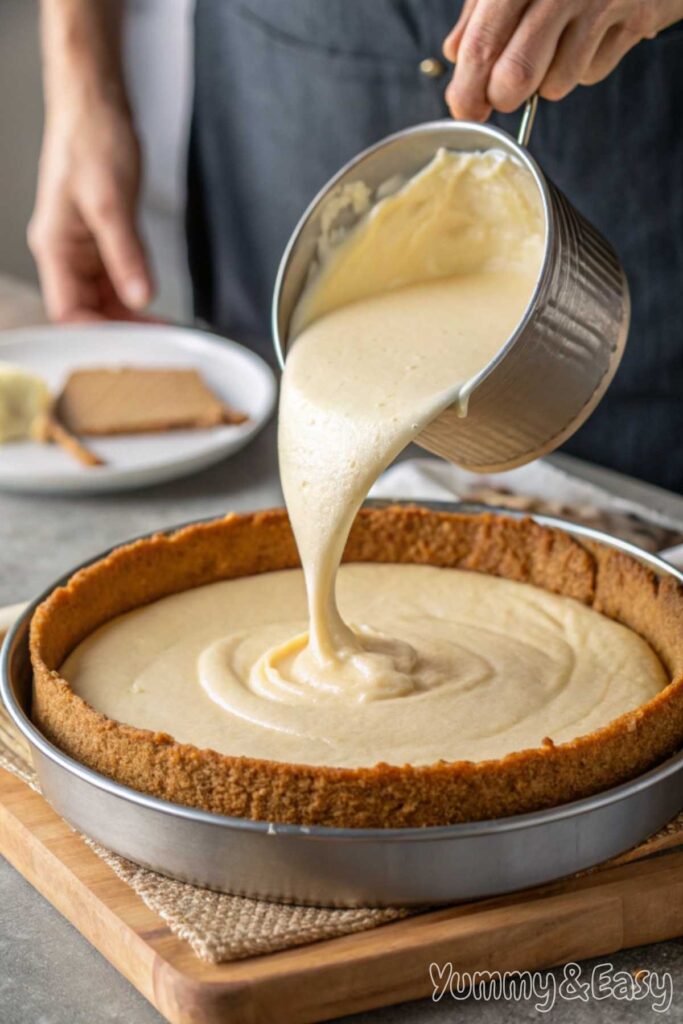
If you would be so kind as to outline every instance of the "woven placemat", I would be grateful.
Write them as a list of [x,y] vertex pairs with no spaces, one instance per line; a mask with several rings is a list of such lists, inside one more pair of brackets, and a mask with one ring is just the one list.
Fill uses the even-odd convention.
[[[138,866],[84,837],[86,843],[144,902],[149,908],[161,917],[178,937],[188,942],[197,956],[212,963],[232,961],[274,952],[370,929],[416,912],[403,908],[374,909],[370,908],[336,909],[284,905],[221,894],[176,881]],[[35,790],[39,788],[27,745],[10,720],[4,708],[0,705],[0,767],[5,768]],[[683,843],[683,813],[644,843],[594,870],[650,856]],[[571,518],[598,526],[607,526],[592,509],[573,510]],[[648,536],[650,550],[663,545],[664,537]],[[630,520],[628,529],[616,530],[613,518],[609,525],[614,533],[630,533],[634,525]],[[485,495],[492,503],[500,502],[500,491]]]
[[[163,919],[177,936],[188,942],[196,955],[212,963],[226,962],[274,952],[369,929],[408,915],[409,911],[400,908],[382,909],[365,908],[337,909],[284,905],[218,893],[174,880],[143,868],[111,852],[84,836],[87,845],[155,912]],[[20,778],[35,791],[40,791],[27,746],[0,703],[0,766]]]

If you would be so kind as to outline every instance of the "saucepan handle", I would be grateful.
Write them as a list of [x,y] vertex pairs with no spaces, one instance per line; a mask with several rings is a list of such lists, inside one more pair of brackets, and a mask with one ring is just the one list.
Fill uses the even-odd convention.
[[517,137],[517,141],[519,145],[526,148],[528,145],[535,118],[538,105],[538,93],[534,93],[526,102]]

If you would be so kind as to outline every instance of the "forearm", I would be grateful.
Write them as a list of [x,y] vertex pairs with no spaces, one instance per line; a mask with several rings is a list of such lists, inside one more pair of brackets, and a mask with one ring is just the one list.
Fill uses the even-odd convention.
[[127,107],[121,56],[121,30],[122,0],[41,0],[41,35],[46,118],[49,122],[56,116],[77,108],[85,101],[99,101]]
[[140,152],[125,92],[121,53],[121,17],[123,0],[42,0],[41,17],[45,103],[45,122],[34,211],[28,229],[28,242],[37,264],[49,317],[59,320],[100,318],[128,319],[151,299],[153,287],[144,249],[138,233],[136,220],[140,178]]

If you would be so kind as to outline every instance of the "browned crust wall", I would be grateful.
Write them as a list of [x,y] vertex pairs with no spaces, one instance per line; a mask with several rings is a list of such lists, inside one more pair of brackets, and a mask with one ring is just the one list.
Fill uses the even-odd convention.
[[284,764],[244,757],[230,757],[106,719],[76,695],[56,671],[78,642],[115,615],[183,589],[233,577],[295,566],[298,558],[286,515],[282,510],[227,518],[129,544],[73,576],[66,587],[57,589],[37,610],[31,628],[31,656],[35,672],[33,717],[45,735],[77,760],[120,782],[159,797],[216,812],[259,820],[347,827],[412,827],[500,817],[535,810],[586,796],[636,776],[676,750],[683,740],[683,589],[670,578],[662,580],[629,556],[593,544],[586,548],[562,532],[504,516],[439,513],[417,508],[363,509],[353,529],[345,555],[347,561],[412,562],[469,569],[529,583],[576,598],[632,628],[651,643],[674,681],[651,701],[592,734],[558,746],[548,745],[484,762],[453,762],[424,767],[378,765],[372,768],[348,769]]

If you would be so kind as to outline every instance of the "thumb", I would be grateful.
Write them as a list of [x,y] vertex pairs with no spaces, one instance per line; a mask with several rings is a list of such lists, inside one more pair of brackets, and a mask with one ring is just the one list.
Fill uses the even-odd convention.
[[133,208],[118,194],[98,198],[86,212],[103,263],[120,300],[131,309],[143,309],[153,296],[153,286],[147,258],[137,227]]

